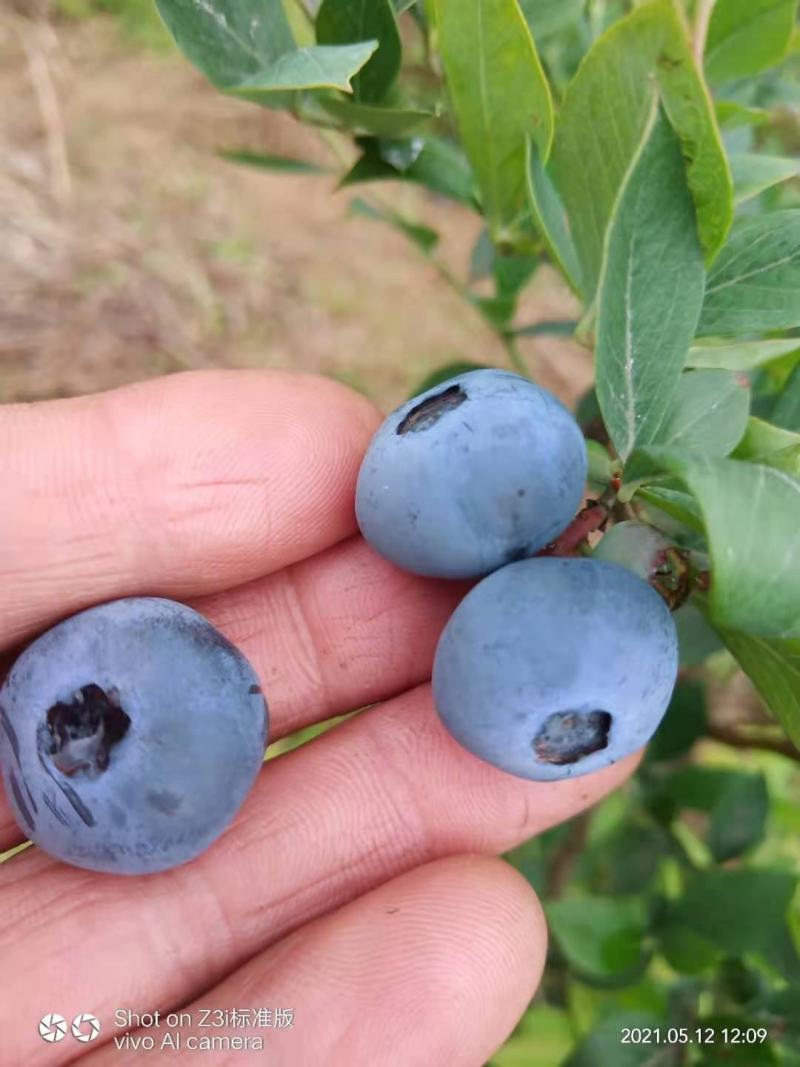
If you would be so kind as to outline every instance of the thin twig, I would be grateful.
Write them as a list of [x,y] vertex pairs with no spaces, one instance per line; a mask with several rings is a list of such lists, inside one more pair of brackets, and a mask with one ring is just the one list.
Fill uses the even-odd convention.
[[549,868],[546,890],[546,898],[551,899],[558,897],[569,882],[575,862],[583,852],[589,830],[589,813],[583,813],[575,818],[565,839],[554,855]]
[[731,725],[712,722],[706,726],[707,737],[735,748],[752,749],[757,749],[779,753],[800,763],[800,751],[789,739],[760,733],[753,733],[745,727],[741,728]]
[[47,142],[51,187],[54,198],[63,207],[68,203],[72,194],[72,181],[64,125],[57,95],[44,50],[36,41],[34,31],[20,30],[22,45],[25,52],[29,74],[36,96]]
[[609,508],[602,503],[593,503],[581,510],[576,517],[558,538],[537,553],[538,556],[572,556],[577,554],[577,549],[586,539],[589,534],[603,528],[609,518]]

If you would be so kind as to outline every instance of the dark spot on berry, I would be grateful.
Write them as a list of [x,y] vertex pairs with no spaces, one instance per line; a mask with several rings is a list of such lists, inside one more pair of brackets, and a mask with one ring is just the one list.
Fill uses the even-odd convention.
[[256,695],[262,693],[261,686],[254,684],[249,687],[248,692],[249,695]]
[[182,803],[181,797],[167,790],[159,790],[151,789],[146,794],[148,803],[155,809],[165,815],[174,815]]
[[46,716],[46,729],[40,729],[40,750],[62,774],[70,777],[79,774],[94,778],[108,768],[111,750],[127,733],[131,720],[120,705],[115,691],[106,692],[99,686],[93,683],[80,688],[70,702],[58,702],[49,709]]
[[575,763],[587,756],[607,747],[612,717],[607,711],[596,710],[587,713],[576,711],[555,712],[548,717],[534,739],[533,746],[537,759],[543,762],[559,766]]
[[453,385],[426,399],[411,409],[397,427],[396,434],[401,435],[412,432],[419,432],[429,429],[448,411],[453,410],[465,402],[468,398],[466,393],[460,385]]

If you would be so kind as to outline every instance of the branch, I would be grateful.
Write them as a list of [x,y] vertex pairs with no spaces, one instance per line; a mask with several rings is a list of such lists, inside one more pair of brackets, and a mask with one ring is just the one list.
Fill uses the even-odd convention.
[[602,503],[593,502],[581,510],[573,521],[559,537],[537,553],[536,556],[573,556],[578,554],[577,549],[589,534],[603,528],[609,518],[609,508]]
[[707,725],[706,734],[710,738],[735,748],[748,749],[756,749],[778,753],[796,761],[800,763],[800,750],[787,738],[779,737],[769,734],[751,732],[745,724],[744,728],[720,723],[711,722]]
[[569,882],[574,864],[583,852],[589,828],[589,813],[585,812],[575,818],[569,832],[561,845],[554,854],[550,865],[545,894],[547,898],[557,898]]

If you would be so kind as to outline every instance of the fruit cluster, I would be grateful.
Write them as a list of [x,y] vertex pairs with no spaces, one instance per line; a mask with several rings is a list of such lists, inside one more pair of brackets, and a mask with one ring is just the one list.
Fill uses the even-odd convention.
[[534,556],[571,524],[584,493],[587,468],[585,443],[573,416],[554,397],[525,378],[498,370],[478,370],[461,375],[409,401],[386,419],[368,448],[357,486],[357,516],[362,533],[378,552],[402,568],[424,575],[448,578],[482,578],[460,603],[441,635],[434,660],[433,691],[438,714],[454,737],[475,755],[504,770],[528,779],[551,780],[592,772],[635,751],[653,735],[668,705],[677,675],[677,637],[672,617],[660,594],[627,567],[597,558]]
[[[482,579],[460,603],[440,637],[432,675],[437,711],[455,738],[480,758],[521,777],[549,780],[590,772],[633,752],[650,738],[667,707],[677,672],[677,640],[671,614],[656,590],[623,566],[598,559],[534,557],[569,525],[580,505],[586,480],[586,448],[574,418],[555,398],[526,379],[494,369],[464,374],[408,402],[387,418],[371,442],[358,477],[356,508],[360,530],[377,551],[403,568],[427,576]],[[16,661],[0,692],[0,761],[7,795],[21,829],[47,853],[79,867],[138,875],[170,868],[198,856],[228,826],[255,781],[267,744],[268,712],[256,674],[240,652],[195,611],[169,600],[139,596],[95,606],[56,625],[31,644]]]

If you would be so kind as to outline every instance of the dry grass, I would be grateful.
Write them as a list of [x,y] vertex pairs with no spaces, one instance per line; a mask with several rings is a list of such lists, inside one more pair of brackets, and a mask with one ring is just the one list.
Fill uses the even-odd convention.
[[[318,135],[282,115],[221,97],[178,56],[158,56],[131,49],[104,19],[75,24],[35,23],[7,10],[0,17],[0,95],[16,104],[0,116],[0,400],[31,399],[92,391],[178,369],[209,366],[294,367],[339,376],[385,404],[398,401],[432,368],[454,358],[503,363],[505,355],[492,334],[401,236],[369,220],[346,217],[352,192],[336,192],[332,178],[254,173],[215,158],[215,148],[235,145],[329,161]],[[443,230],[443,256],[462,273],[478,228],[476,219],[463,209],[413,190],[383,185],[378,194]],[[587,354],[567,341],[528,341],[524,350],[536,378],[571,400],[590,379]],[[559,317],[573,309],[570,300],[553,277],[543,273],[527,296],[526,319]]]

